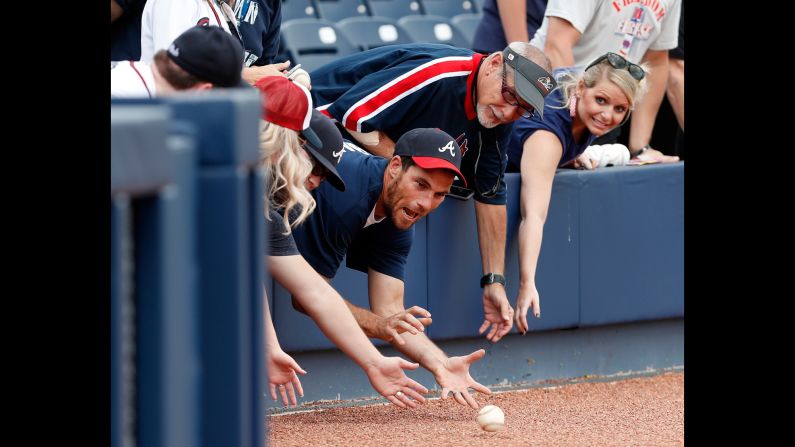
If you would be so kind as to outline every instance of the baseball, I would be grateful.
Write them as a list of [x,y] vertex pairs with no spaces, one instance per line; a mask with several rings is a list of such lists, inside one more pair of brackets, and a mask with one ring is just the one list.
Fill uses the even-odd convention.
[[477,421],[482,429],[486,431],[493,432],[498,431],[504,428],[504,413],[499,407],[492,405],[482,407],[478,414]]
[[308,89],[312,88],[311,87],[311,79],[307,71],[303,70],[302,68],[298,68],[290,77],[293,81],[302,85]]

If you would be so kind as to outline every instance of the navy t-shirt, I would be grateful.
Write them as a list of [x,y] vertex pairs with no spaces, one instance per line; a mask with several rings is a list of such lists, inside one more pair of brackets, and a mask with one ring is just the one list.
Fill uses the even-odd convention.
[[245,52],[244,56],[245,66],[259,66],[271,64],[278,53],[280,38],[281,16],[281,0],[237,0],[234,11],[238,22],[238,26]]
[[397,230],[389,216],[380,222],[363,228],[382,191],[384,172],[388,163],[387,159],[371,155],[349,142],[345,142],[337,168],[346,185],[346,192],[341,192],[325,181],[312,194],[318,206],[307,220],[293,230],[295,241],[301,254],[316,271],[325,277],[333,278],[347,254],[347,267],[367,273],[369,268],[402,281],[405,275],[405,265],[413,239],[414,229]]
[[487,204],[506,204],[506,189],[503,176],[507,165],[506,147],[510,136],[510,123],[487,129],[479,124],[473,102],[473,86],[484,55],[465,49],[439,44],[419,43],[413,44],[385,46],[343,57],[311,72],[313,102],[318,109],[341,124],[345,129],[360,132],[379,130],[385,133],[395,142],[407,131],[417,128],[439,128],[459,140],[463,155],[461,171],[466,178],[469,188],[474,190],[476,200]]
[[123,61],[127,60],[138,61],[141,57],[141,27],[142,13],[147,0],[116,0],[117,4],[122,8],[123,12],[121,16],[111,24],[111,44],[110,61]]
[[[485,0],[482,9],[482,18],[475,32],[472,48],[476,50],[489,53],[503,50],[509,44],[506,41],[504,29],[500,19],[498,6],[495,0]],[[529,40],[532,40],[536,31],[540,26],[544,18],[547,0],[526,0],[526,20]]]
[[508,149],[508,172],[519,172],[524,142],[538,129],[551,131],[561,142],[563,151],[559,166],[575,158],[584,151],[597,138],[586,129],[579,142],[574,140],[572,133],[572,120],[568,107],[554,108],[562,105],[563,100],[561,91],[557,88],[545,98],[544,112],[545,116],[543,120],[535,113],[531,118],[521,118],[515,122]]

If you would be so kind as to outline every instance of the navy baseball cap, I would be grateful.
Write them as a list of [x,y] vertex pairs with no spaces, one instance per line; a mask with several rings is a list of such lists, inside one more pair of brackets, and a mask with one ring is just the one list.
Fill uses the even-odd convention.
[[223,29],[217,26],[193,26],[178,36],[167,49],[167,54],[176,64],[197,78],[211,83],[219,87],[245,87],[249,85],[242,79],[241,74],[243,67],[243,49],[238,39]]
[[445,132],[437,128],[415,128],[402,135],[396,143],[394,155],[405,156],[410,156],[415,164],[425,169],[447,169],[452,171],[466,184],[466,180],[460,171],[462,155],[460,148],[455,139]]
[[535,109],[543,119],[545,97],[555,88],[557,84],[553,76],[541,67],[513,50],[508,46],[502,52],[505,63],[513,68],[515,74],[514,78],[515,88],[521,98]]
[[[346,186],[336,168],[343,155],[343,138],[340,132],[332,120],[316,110],[312,108],[312,114],[308,129],[301,131],[302,135],[306,138],[307,142],[304,147],[328,172],[326,179],[337,189],[344,192],[346,190]],[[316,139],[308,138],[307,131],[309,131],[315,135]],[[313,143],[313,140],[319,142],[319,144]]]

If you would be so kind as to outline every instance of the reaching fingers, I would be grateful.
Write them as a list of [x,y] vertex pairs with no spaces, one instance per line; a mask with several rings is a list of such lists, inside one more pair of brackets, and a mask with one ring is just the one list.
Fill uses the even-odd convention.
[[424,327],[422,323],[413,315],[410,313],[406,312],[403,317],[403,323],[406,323],[411,326],[420,331],[424,331]]
[[467,404],[474,409],[478,409],[480,407],[475,399],[468,391],[465,391],[461,393],[463,397]]
[[540,301],[536,301],[533,305],[534,314],[535,318],[540,318],[541,313],[540,312]]
[[410,387],[406,387],[404,393],[416,401],[421,403],[425,403],[426,399],[419,393]]
[[520,333],[525,334],[528,330],[528,325],[526,316],[526,312],[519,314],[517,314],[516,319],[516,326]]
[[493,338],[496,333],[499,326],[497,323],[493,324],[486,338],[490,340],[491,341],[495,341]]
[[299,396],[303,398],[304,394],[301,383],[297,375],[294,375],[292,382],[293,386],[297,389]]
[[453,396],[456,401],[460,404],[464,405],[468,405],[462,394],[462,392],[456,391],[452,391]]
[[388,395],[390,396],[385,396],[390,402],[402,408],[406,408],[406,405],[401,401],[393,395]]
[[414,408],[416,408],[417,404],[417,403],[413,401],[405,394],[401,391],[398,391],[395,395],[395,397],[401,401],[409,407]]
[[494,342],[498,341],[510,331],[512,327],[512,322],[511,320],[511,324],[504,324],[500,327],[494,340]]
[[479,334],[481,334],[487,329],[490,324],[491,323],[487,320],[484,320],[484,321],[480,328],[479,329]]
[[300,366],[294,359],[290,358],[289,363],[290,366],[293,370],[302,374],[306,374],[306,371],[301,368]]
[[[420,330],[419,330],[411,323],[404,321],[399,321],[397,325],[398,328],[403,330],[399,332],[408,332],[414,335],[418,334]],[[417,324],[421,326],[418,321]]]
[[279,384],[281,385],[278,385],[280,395],[284,406],[288,406],[288,399],[286,390],[286,386],[283,384]]
[[294,388],[292,383],[288,383],[286,386],[287,393],[289,397],[290,401],[290,402],[293,406],[297,406],[297,401]]
[[467,355],[465,359],[465,362],[470,364],[475,362],[479,360],[485,356],[485,351],[484,349],[480,349],[478,350],[473,352]]
[[[410,378],[406,378],[401,385],[407,388],[411,388],[416,393],[428,394],[429,390],[427,388]],[[420,397],[424,402],[424,397],[423,399],[421,395]]]
[[388,328],[387,331],[390,335],[394,341],[401,345],[405,345],[405,340],[400,336],[396,330],[392,328]]
[[399,366],[403,369],[413,370],[418,368],[420,364],[410,362],[402,358],[399,358],[400,362]]
[[473,380],[471,384],[469,386],[474,389],[474,390],[483,394],[490,395],[492,394],[491,390],[485,386]]
[[406,311],[414,315],[421,317],[431,318],[431,313],[425,309],[419,306],[413,306]]
[[277,399],[276,391],[276,387],[275,385],[271,383],[270,386],[270,392],[272,400],[276,401]]

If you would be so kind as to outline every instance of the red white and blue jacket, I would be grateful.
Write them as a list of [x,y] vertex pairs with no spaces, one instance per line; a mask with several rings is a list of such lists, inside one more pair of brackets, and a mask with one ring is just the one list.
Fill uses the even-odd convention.
[[471,50],[439,44],[418,43],[412,44],[385,46],[343,57],[310,73],[311,77],[313,102],[318,109],[341,124],[345,129],[359,132],[382,131],[396,142],[403,133],[418,127],[439,128],[457,138],[464,154],[461,169],[477,201],[492,204],[506,204],[506,189],[503,177],[507,163],[507,146],[511,128],[510,124],[488,129],[479,124],[473,99],[478,71],[485,56]]

